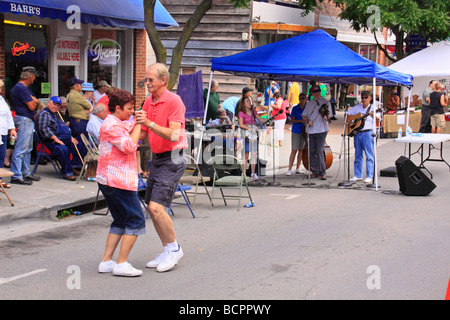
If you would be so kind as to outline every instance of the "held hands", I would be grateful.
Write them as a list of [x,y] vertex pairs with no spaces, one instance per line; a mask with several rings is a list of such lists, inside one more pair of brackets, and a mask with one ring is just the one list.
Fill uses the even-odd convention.
[[146,112],[145,111],[141,109],[141,110],[136,111],[135,115],[136,123],[142,125],[147,126],[146,123],[148,121]]

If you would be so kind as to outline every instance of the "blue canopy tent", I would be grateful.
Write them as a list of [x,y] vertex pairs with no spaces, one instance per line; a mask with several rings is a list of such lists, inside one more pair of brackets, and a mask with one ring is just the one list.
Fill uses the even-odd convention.
[[[318,29],[314,31],[232,55],[212,59],[211,78],[214,71],[241,76],[268,80],[305,82],[313,80],[317,82],[345,84],[372,85],[374,98],[376,86],[393,86],[398,85],[411,86],[413,78],[411,75],[393,71],[370,60],[366,59],[339,42],[326,32]],[[375,158],[375,170],[377,173],[377,165],[376,144],[374,140]],[[375,173],[375,183],[378,191],[378,175]],[[377,131],[374,123],[373,132]],[[371,111],[375,111],[374,105]]]
[[[144,9],[142,0],[97,0],[93,1],[87,0],[61,0],[57,1],[51,0],[0,0],[0,12],[4,13],[25,14],[42,18],[59,19],[66,22],[73,13],[69,7],[74,5],[79,7],[81,12],[81,22],[105,26],[135,29],[145,29],[144,18]],[[155,6],[155,26],[159,29],[178,25],[177,23],[158,0]]]

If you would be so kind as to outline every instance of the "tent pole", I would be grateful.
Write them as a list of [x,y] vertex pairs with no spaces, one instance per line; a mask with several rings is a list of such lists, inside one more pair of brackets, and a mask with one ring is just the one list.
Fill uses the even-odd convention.
[[378,187],[379,187],[378,182],[378,178],[377,157],[377,145],[376,124],[376,109],[375,105],[376,97],[376,79],[377,78],[373,77],[373,91],[372,95],[373,95],[372,99],[372,103],[373,121],[372,134],[374,137],[373,141],[374,145],[374,180],[376,191],[378,191]]
[[207,97],[205,106],[204,115],[202,126],[202,128],[199,145],[198,147],[197,158],[196,160],[198,164],[199,162],[200,156],[202,152],[202,145],[203,135],[206,130],[206,119],[209,101],[210,94],[211,88],[212,79],[213,75],[213,70],[211,70]]

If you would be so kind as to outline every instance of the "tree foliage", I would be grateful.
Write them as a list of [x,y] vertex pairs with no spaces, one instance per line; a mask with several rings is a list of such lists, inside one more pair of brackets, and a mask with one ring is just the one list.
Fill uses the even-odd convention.
[[[396,39],[395,48],[396,57],[399,60],[412,52],[414,48],[410,46],[410,40],[411,36],[418,36],[424,38],[424,41],[428,41],[433,42],[446,39],[450,36],[450,1],[434,0],[331,0],[337,7],[341,8],[340,18],[350,21],[353,29],[357,31],[364,30],[369,30],[373,32],[376,40],[375,31],[382,27],[386,27],[394,34]],[[325,0],[299,0],[299,6],[309,12],[320,6]],[[377,45],[380,49],[386,52],[384,47]]]

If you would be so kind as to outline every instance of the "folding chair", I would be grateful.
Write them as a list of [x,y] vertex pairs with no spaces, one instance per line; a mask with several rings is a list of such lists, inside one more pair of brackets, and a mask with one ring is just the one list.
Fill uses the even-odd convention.
[[[13,172],[9,170],[2,168],[0,168],[0,177],[2,177],[13,176]],[[4,194],[5,194],[11,205],[12,206],[14,206],[14,204],[10,198],[4,187],[2,183],[0,183],[0,188],[1,188],[0,192]]]
[[51,162],[53,166],[59,177],[59,178],[63,178],[62,175],[62,171],[61,167],[56,158],[52,155],[50,151],[44,144],[38,133],[37,134],[36,130],[34,134],[37,144],[36,152],[37,150],[37,156],[36,160],[32,173],[33,174],[35,173],[39,164],[39,161],[41,157],[46,159]]
[[184,199],[184,203],[174,202],[172,200],[172,202],[169,207],[168,214],[171,212],[173,216],[174,214],[174,213],[172,209],[172,204],[176,204],[187,205],[194,219],[195,217],[193,211],[188,198],[187,199],[186,192],[187,190],[191,190],[191,186],[181,185],[183,184],[178,184],[176,190],[176,192],[180,192],[182,195]]
[[[234,156],[225,154],[216,156],[212,160],[212,166],[214,170],[214,175],[211,193],[210,209],[212,209],[214,199],[223,199],[225,205],[227,206],[226,199],[238,200],[238,207],[237,209],[239,212],[240,208],[241,198],[249,198],[251,203],[253,203],[248,186],[248,182],[249,178],[245,176],[241,162]],[[225,195],[223,191],[225,189],[239,189],[239,195]],[[218,187],[221,193],[221,198],[214,198],[214,192]],[[242,188],[245,186],[248,196],[242,194]]]
[[86,172],[86,168],[89,162],[96,162],[98,159],[98,150],[95,146],[95,149],[89,140],[88,140],[84,134],[80,134],[80,136],[87,150],[87,151],[86,155],[82,161],[82,167],[79,177],[78,175],[77,184],[78,184],[83,176],[85,176]]
[[[197,163],[193,157],[186,155],[186,159],[188,160],[186,164],[186,169],[184,175],[180,178],[179,183],[184,186],[184,185],[188,184],[196,187],[192,192],[188,192],[185,189],[185,194],[188,199],[192,205],[192,209],[194,209],[196,201],[197,194],[202,195],[207,195],[211,202],[211,197],[207,187],[206,182],[210,181],[210,177],[204,176],[202,174]],[[207,193],[198,193],[199,184],[202,184],[206,192]],[[191,202],[188,196],[193,194],[194,196],[193,202]]]

